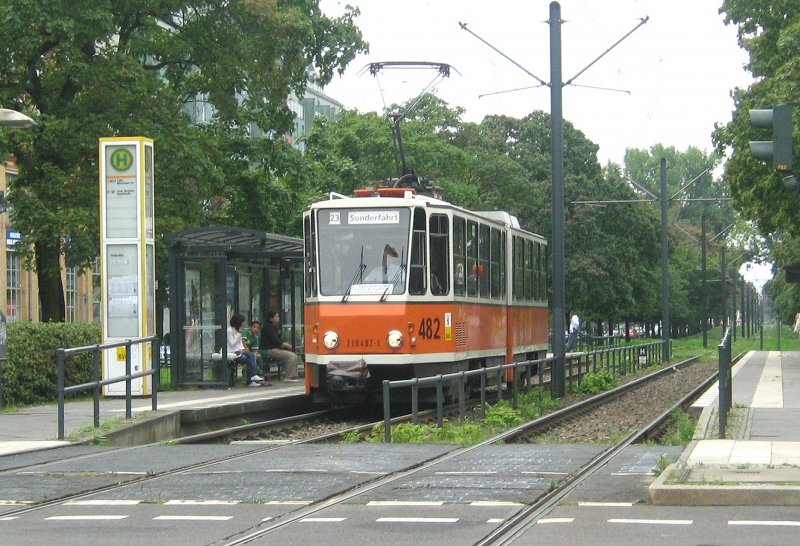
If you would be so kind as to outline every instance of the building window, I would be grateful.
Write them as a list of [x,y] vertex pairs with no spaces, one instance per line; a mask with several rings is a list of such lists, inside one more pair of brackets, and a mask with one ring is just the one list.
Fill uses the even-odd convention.
[[76,322],[77,308],[77,292],[76,281],[77,271],[75,267],[66,267],[66,322]]
[[9,251],[6,253],[7,258],[7,308],[6,313],[8,322],[15,322],[19,320],[19,312],[22,292],[21,285],[21,258],[17,253]]

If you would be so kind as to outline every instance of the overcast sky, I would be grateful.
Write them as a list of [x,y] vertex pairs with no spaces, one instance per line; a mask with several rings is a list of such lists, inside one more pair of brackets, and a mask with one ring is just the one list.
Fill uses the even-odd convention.
[[[626,147],[648,148],[657,142],[683,150],[692,145],[708,152],[712,150],[711,134],[715,122],[729,122],[733,105],[730,90],[749,85],[751,78],[743,68],[748,56],[737,44],[735,28],[725,25],[718,11],[723,0],[561,0],[563,81],[568,81],[648,16],[649,20],[575,80],[575,84],[626,90],[617,92],[573,86],[563,88],[563,116],[600,147],[599,158],[602,165],[609,160],[622,163]],[[479,122],[488,113],[522,117],[535,110],[550,111],[550,93],[547,87],[480,97],[489,93],[537,85],[537,81],[459,26],[459,22],[543,81],[550,81],[549,0],[320,0],[323,11],[330,16],[341,15],[345,3],[360,7],[361,14],[355,21],[370,45],[370,53],[357,57],[342,78],[336,77],[325,91],[347,107],[365,111],[382,111],[385,105],[415,98],[435,76],[431,71],[385,70],[377,79],[362,70],[367,63],[385,61],[430,61],[447,63],[457,70],[437,85],[436,93],[451,105],[466,108],[466,121]]]

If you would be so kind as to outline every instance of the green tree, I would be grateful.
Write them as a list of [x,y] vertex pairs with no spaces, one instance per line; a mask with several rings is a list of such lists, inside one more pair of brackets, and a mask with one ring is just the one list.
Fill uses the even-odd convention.
[[772,167],[752,157],[748,142],[752,140],[765,140],[770,137],[751,127],[748,111],[754,108],[770,108],[775,105],[796,100],[800,92],[800,4],[795,0],[774,1],[758,3],[751,0],[725,0],[720,10],[725,16],[726,23],[737,26],[739,45],[749,52],[750,61],[746,67],[757,80],[749,88],[732,90],[736,109],[729,123],[716,127],[714,139],[720,154],[731,153],[727,165],[727,177],[736,206],[745,218],[756,222],[764,235],[784,230],[792,237],[800,237],[800,224],[796,220],[800,212],[800,199],[788,196],[782,184],[781,175],[773,171]]
[[[213,219],[243,220],[243,211],[298,211],[301,192],[291,190],[292,184],[306,184],[312,172],[291,150],[269,138],[257,143],[246,141],[251,134],[280,135],[291,129],[293,116],[285,101],[290,92],[302,97],[311,65],[318,74],[318,83],[325,84],[366,46],[352,20],[359,12],[351,9],[335,20],[322,15],[316,0],[208,0],[195,3],[177,0],[144,0],[126,3],[109,0],[3,0],[0,4],[0,102],[5,106],[33,113],[39,123],[34,129],[9,133],[1,140],[22,166],[11,188],[12,220],[32,249],[23,249],[38,274],[43,321],[59,321],[64,319],[64,300],[58,265],[63,255],[69,265],[86,266],[98,253],[97,147],[100,136],[142,135],[154,138],[156,149],[156,227],[161,233]],[[201,127],[192,126],[185,110],[199,101],[214,107],[214,123]]]

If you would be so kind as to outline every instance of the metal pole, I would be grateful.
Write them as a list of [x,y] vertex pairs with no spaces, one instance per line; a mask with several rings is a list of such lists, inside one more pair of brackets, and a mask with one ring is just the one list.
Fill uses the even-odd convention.
[[746,337],[745,332],[746,308],[746,303],[745,292],[746,282],[742,279],[740,296],[741,316],[741,336],[743,339]]
[[57,378],[58,400],[58,440],[63,440],[65,426],[64,421],[64,417],[65,410],[64,406],[65,402],[64,397],[65,380],[64,376],[65,358],[65,354],[63,349],[57,349]]
[[414,381],[412,385],[412,423],[417,424],[419,420],[418,416],[419,408],[419,389],[418,385],[419,381],[419,378],[414,378]]
[[661,184],[660,191],[661,218],[662,274],[662,317],[661,336],[663,341],[662,354],[662,362],[669,362],[670,318],[670,285],[669,262],[668,227],[667,177],[666,176],[666,159],[661,157],[660,168],[660,180]]
[[391,424],[390,401],[390,381],[384,380],[382,383],[383,390],[384,422],[384,443],[391,443]]
[[552,240],[553,277],[552,281],[553,311],[553,348],[555,360],[551,382],[553,398],[561,398],[565,397],[565,345],[563,336],[565,319],[565,261],[564,230],[563,137],[561,47],[561,21],[560,6],[558,2],[551,2],[549,23],[550,31],[550,59],[551,113],[552,229],[553,233]]
[[732,330],[732,340],[736,342],[737,336],[737,329],[736,325],[737,315],[737,298],[736,296],[737,292],[736,287],[739,274],[734,274],[732,278],[733,287],[732,294],[732,301],[733,305],[732,320],[733,325]]
[[[94,428],[99,428],[100,424],[100,420],[99,416],[100,412],[100,405],[101,387],[97,383],[93,389],[93,422]],[[93,366],[92,381],[96,383],[100,381],[101,377],[101,351],[98,344],[92,354]]]
[[459,380],[459,420],[460,424],[464,424],[465,414],[465,379],[464,372],[463,369],[460,373]]
[[726,333],[728,329],[727,297],[727,277],[726,273],[727,269],[727,247],[723,244],[721,248],[721,274],[722,284],[721,288],[722,292],[722,329],[723,333]]
[[480,386],[480,398],[481,416],[482,420],[485,416],[486,408],[486,370],[487,369],[483,368],[480,378],[481,383]]
[[704,211],[701,217],[701,235],[702,239],[701,252],[702,276],[702,326],[703,348],[707,348],[708,336],[707,328],[709,316],[708,311],[708,298],[707,275],[707,238],[706,234],[707,224],[707,218]]
[[125,368],[126,382],[126,418],[131,420],[132,414],[132,388],[130,376],[131,374],[131,340],[126,340],[125,346],[126,356]]
[[436,390],[437,408],[437,425],[440,429],[444,426],[443,405],[444,405],[443,386],[443,380],[441,374],[437,376]]
[[153,412],[157,411],[157,404],[158,392],[160,388],[160,373],[161,368],[160,363],[160,352],[161,352],[159,340],[157,336],[156,339],[150,342],[151,360],[155,369],[153,375],[152,385],[151,408]]

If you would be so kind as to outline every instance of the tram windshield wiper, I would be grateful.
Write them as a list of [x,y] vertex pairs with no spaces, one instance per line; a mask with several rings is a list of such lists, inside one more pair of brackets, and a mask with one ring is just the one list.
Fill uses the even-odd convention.
[[404,278],[404,273],[406,269],[406,263],[401,263],[398,269],[393,277],[387,285],[379,301],[385,301],[391,288],[393,290],[395,285]]
[[362,244],[360,256],[360,263],[345,292],[343,296],[341,301],[342,303],[346,302],[350,294],[353,285],[356,284],[357,279],[359,283],[363,282],[363,272],[365,271],[366,267],[363,256],[364,252],[364,248]]

